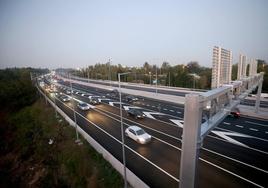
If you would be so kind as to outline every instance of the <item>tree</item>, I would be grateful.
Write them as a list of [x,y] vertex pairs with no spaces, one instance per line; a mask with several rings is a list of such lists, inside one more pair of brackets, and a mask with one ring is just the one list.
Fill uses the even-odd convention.
[[201,69],[199,64],[197,63],[199,62],[192,61],[188,63],[186,67],[187,68],[189,73],[199,73]]

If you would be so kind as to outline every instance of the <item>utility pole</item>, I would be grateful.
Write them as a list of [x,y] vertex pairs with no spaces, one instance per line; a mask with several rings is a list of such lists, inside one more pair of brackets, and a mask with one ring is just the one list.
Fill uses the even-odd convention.
[[89,82],[89,67],[87,72],[88,80],[88,84]]
[[150,86],[151,84],[151,72],[149,72],[150,78]]
[[110,85],[111,87],[111,60],[109,58],[109,75]]
[[170,71],[169,73],[169,88],[170,86]]
[[75,104],[73,95],[73,91],[72,82],[70,82],[71,88],[72,103],[73,105],[73,111],[75,124],[76,134],[76,138],[75,142],[78,143],[80,142],[78,131],[76,115],[75,108]]
[[157,75],[157,65],[156,68],[156,95],[157,93],[157,84],[158,80]]
[[121,97],[122,99],[121,92],[121,84],[120,79],[121,75],[126,75],[130,73],[131,72],[128,72],[124,73],[118,73],[118,79],[119,89],[119,93],[120,109],[120,115],[121,129],[121,133],[122,145],[123,161],[123,167],[124,165],[123,169],[124,173],[123,172],[124,176],[123,174],[124,182],[124,188],[127,188],[127,180],[126,169],[126,165],[125,148],[124,131],[123,123],[122,110],[122,101]]

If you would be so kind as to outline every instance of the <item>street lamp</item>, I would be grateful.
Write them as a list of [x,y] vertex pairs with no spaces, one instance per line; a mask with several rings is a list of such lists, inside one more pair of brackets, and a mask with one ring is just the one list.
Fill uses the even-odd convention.
[[119,94],[120,110],[120,115],[121,129],[122,145],[123,160],[124,170],[124,177],[123,175],[124,181],[124,187],[126,188],[127,186],[126,168],[125,149],[124,132],[123,124],[122,109],[122,104],[121,100],[122,102],[121,95],[121,88],[120,79],[121,75],[126,75],[132,72],[127,72],[125,73],[118,73],[118,80],[119,90]]
[[151,72],[149,72],[150,78],[150,86],[151,84]]
[[195,79],[200,79],[200,76],[195,73],[191,74],[188,75],[191,75],[193,78],[193,88],[195,88]]
[[109,75],[110,85],[111,87],[111,61],[110,58],[108,62],[109,64]]
[[157,81],[158,83],[157,74],[157,65],[156,68],[156,95],[157,93]]
[[76,138],[75,142],[78,143],[80,142],[78,131],[77,127],[77,123],[75,110],[75,106],[73,94],[72,82],[70,81],[71,90],[71,94],[73,107],[74,118],[75,124],[76,134]]
[[87,72],[88,80],[88,84],[89,82],[89,67]]

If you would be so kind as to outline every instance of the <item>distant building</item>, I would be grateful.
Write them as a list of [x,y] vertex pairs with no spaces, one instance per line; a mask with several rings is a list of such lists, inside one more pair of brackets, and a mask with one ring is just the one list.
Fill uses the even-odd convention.
[[231,80],[232,66],[232,52],[228,50],[224,49],[220,47],[215,46],[213,49],[212,71],[212,80],[211,87],[212,89],[220,87],[223,84],[229,84]]
[[237,78],[238,80],[243,78],[246,77],[247,64],[247,60],[246,56],[240,54],[239,59],[238,65],[238,69]]
[[251,76],[257,74],[257,61],[254,59],[250,59],[249,66],[249,76]]

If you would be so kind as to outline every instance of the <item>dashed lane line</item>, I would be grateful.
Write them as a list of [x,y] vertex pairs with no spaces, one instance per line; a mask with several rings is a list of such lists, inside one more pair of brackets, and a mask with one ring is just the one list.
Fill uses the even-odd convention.
[[[245,134],[251,136],[251,138],[252,138],[266,142],[268,142],[268,140],[266,139],[261,138],[247,134]],[[222,128],[220,127],[215,128],[218,129],[231,132],[237,132],[232,130]],[[244,133],[243,132],[243,134],[244,134]]]
[[266,125],[264,124],[257,123],[249,121],[244,121],[247,123],[251,124],[258,125],[266,127],[268,127],[267,123]]
[[230,125],[232,123],[224,122],[223,123],[223,124],[228,125]]
[[249,128],[250,130],[255,131],[257,132],[258,130],[259,129]]
[[243,126],[239,125],[235,125],[235,126],[241,128],[245,128]]
[[[205,160],[201,158],[198,158],[204,162],[208,163],[209,164],[226,172],[231,174],[244,180],[250,183],[256,185],[254,186],[262,187],[262,186],[257,184],[238,175],[223,168],[210,162]],[[153,163],[153,164],[154,166],[162,171],[173,178],[174,180],[174,177],[159,167]],[[152,163],[152,162],[147,159],[146,158],[142,156],[138,153],[127,146],[126,147],[130,149],[138,155],[145,159],[147,161],[151,163]],[[105,133],[113,137],[113,136],[108,133],[107,132],[103,130]],[[62,103],[69,108],[71,108],[66,105],[67,104]],[[180,181],[176,178],[175,179],[176,181]],[[84,118],[88,121],[89,121],[89,120],[82,116]],[[82,115],[77,112],[80,116]],[[120,141],[115,138],[116,140],[120,142]],[[100,130],[101,128],[97,126]],[[93,122],[92,123],[96,126]]]
[[221,167],[206,160],[200,158],[200,160],[209,164],[215,167],[224,171],[237,177],[243,179],[243,180],[252,184],[258,187],[263,188],[264,188],[264,187],[249,180],[241,176],[239,176],[239,175],[225,169]]

